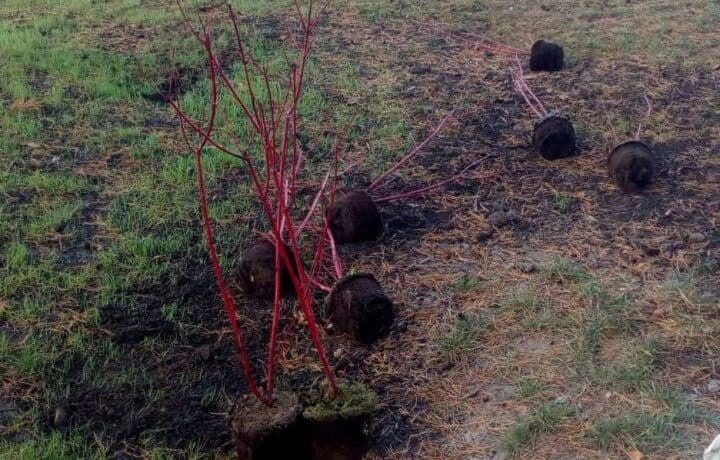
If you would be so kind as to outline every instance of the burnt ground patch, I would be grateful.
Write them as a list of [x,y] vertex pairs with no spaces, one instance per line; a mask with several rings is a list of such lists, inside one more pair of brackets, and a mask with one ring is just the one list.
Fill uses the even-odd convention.
[[[231,440],[226,413],[225,397],[233,398],[245,390],[238,365],[235,348],[230,336],[219,334],[225,324],[211,273],[207,271],[199,276],[161,281],[133,289],[131,298],[132,304],[112,303],[101,311],[101,329],[108,332],[106,338],[117,355],[101,364],[99,370],[102,374],[117,377],[98,382],[78,382],[64,403],[68,408],[70,424],[103,434],[115,452],[122,453],[126,441],[139,446],[151,441],[183,449],[195,442],[210,449],[227,448]],[[175,306],[171,315],[166,308]],[[71,371],[68,376],[77,375]]]

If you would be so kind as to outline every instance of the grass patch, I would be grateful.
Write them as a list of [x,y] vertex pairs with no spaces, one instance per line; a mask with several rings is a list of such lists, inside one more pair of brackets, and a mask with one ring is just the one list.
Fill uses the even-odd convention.
[[18,443],[11,443],[0,439],[0,459],[17,460],[73,460],[78,459],[99,460],[108,458],[108,450],[105,446],[88,445],[87,441],[78,435],[63,435],[57,432],[53,432],[34,439]]
[[532,378],[524,378],[519,382],[518,387],[518,394],[521,398],[526,399],[532,399],[539,395],[545,390],[545,386],[539,380]]
[[485,320],[478,314],[473,313],[469,314],[459,314],[452,327],[438,340],[438,345],[444,358],[450,362],[455,362],[459,360],[470,353],[479,351],[484,332],[486,331],[487,326]]
[[511,455],[515,455],[522,449],[528,447],[540,437],[558,430],[562,424],[572,417],[575,412],[571,406],[563,403],[550,403],[541,406],[533,411],[523,420],[519,422],[508,431],[505,435],[502,444],[505,451]]
[[467,275],[463,275],[455,282],[455,286],[458,291],[464,293],[471,292],[477,290],[483,282],[479,278]]
[[668,450],[688,447],[694,444],[694,439],[684,430],[687,424],[703,421],[708,421],[716,427],[719,423],[702,414],[689,398],[677,391],[663,388],[651,388],[641,394],[642,398],[656,407],[651,410],[632,411],[613,417],[601,418],[595,421],[587,434],[594,445],[603,449],[608,449],[616,445],[635,448],[647,453],[664,452]]
[[571,211],[573,203],[573,198],[569,196],[559,194],[554,197],[552,204],[552,208],[559,213],[566,214]]
[[563,258],[556,258],[549,263],[542,267],[542,274],[549,279],[564,284],[576,284],[588,282],[592,279],[583,266],[577,263]]
[[[624,296],[611,299],[601,296],[596,309],[589,312],[575,337],[572,347],[573,358],[578,375],[589,378],[596,384],[604,386],[617,386],[623,388],[637,388],[645,385],[660,362],[662,346],[660,342],[651,336],[632,337],[636,331],[634,322],[627,318],[626,309],[628,305]],[[601,359],[605,347],[614,341],[619,343],[617,352]]]

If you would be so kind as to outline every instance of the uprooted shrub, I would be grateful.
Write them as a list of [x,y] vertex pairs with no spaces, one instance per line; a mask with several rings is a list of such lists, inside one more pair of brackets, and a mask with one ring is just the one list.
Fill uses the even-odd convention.
[[[201,18],[199,31],[195,29],[179,3],[180,8],[188,28],[203,46],[207,59],[210,93],[207,121],[203,123],[194,119],[184,110],[178,97],[169,97],[168,101],[178,116],[183,137],[192,150],[195,158],[201,214],[214,274],[239,353],[240,361],[250,391],[267,406],[272,405],[275,376],[276,349],[282,296],[288,284],[292,287],[330,387],[331,397],[336,394],[337,388],[314,314],[313,299],[315,289],[323,284],[315,279],[328,262],[330,239],[326,224],[308,239],[312,261],[309,269],[304,266],[300,238],[303,228],[317,208],[312,207],[301,224],[295,221],[295,203],[304,155],[298,141],[298,107],[302,98],[306,67],[318,21],[328,6],[327,2],[315,9],[314,0],[308,0],[304,12],[297,0],[295,5],[301,31],[297,47],[297,54],[284,81],[272,83],[268,65],[262,65],[244,44],[235,12],[228,5],[228,14],[235,33],[240,71],[239,82],[225,72],[214,54],[211,37]],[[250,250],[243,263],[241,279],[249,290],[273,297],[273,306],[266,366],[266,383],[263,391],[257,383],[238,322],[235,300],[229,289],[219,262],[209,210],[203,165],[203,155],[208,146],[241,160],[247,168],[253,191],[269,229],[265,242]],[[246,120],[261,151],[259,161],[246,145],[232,147],[222,143],[216,130],[220,91],[226,91]],[[325,182],[317,186],[316,203],[325,191],[331,173],[329,169]],[[331,205],[337,178],[337,155],[334,166],[335,174],[329,188]]]
[[529,66],[532,71],[547,71],[552,72],[562,70],[564,63],[564,49],[559,45],[541,40],[537,40],[531,48]]
[[360,190],[341,190],[338,194],[328,214],[329,227],[337,243],[350,243],[374,240],[383,232],[383,225],[380,213],[376,204],[367,192]]
[[528,106],[537,118],[533,135],[533,144],[535,149],[544,159],[551,160],[565,158],[575,155],[577,151],[575,132],[573,125],[567,118],[550,113],[528,85],[520,61],[516,58],[516,66],[511,72],[512,81],[516,90],[523,98]]
[[417,157],[426,145],[444,129],[453,115],[452,112],[445,116],[424,140],[414,146],[410,151],[378,177],[365,190],[348,189],[339,191],[336,199],[327,216],[331,231],[337,243],[354,243],[373,240],[380,236],[383,230],[381,214],[378,209],[378,204],[389,201],[407,199],[414,197],[425,195],[450,183],[464,179],[467,172],[478,165],[482,160],[473,161],[456,174],[432,184],[420,187],[416,189],[379,197],[373,195],[388,183],[393,173]]
[[548,160],[555,160],[569,157],[574,155],[576,151],[576,140],[574,128],[571,122],[566,118],[558,116],[549,116],[536,124],[533,135],[533,144],[536,151],[544,158]]
[[339,390],[339,397],[332,401],[321,399],[317,401],[310,401],[303,411],[303,419],[309,432],[311,457],[316,460],[359,460],[363,458],[367,448],[366,430],[371,417],[377,406],[377,395],[369,388],[360,384],[341,384]]
[[650,148],[645,144],[639,141],[633,140],[619,145],[613,149],[608,159],[608,169],[610,177],[615,181],[621,190],[627,193],[636,193],[642,191],[652,184],[655,172],[655,162],[653,154]]
[[306,434],[301,419],[303,407],[296,395],[286,392],[278,392],[273,396],[272,404],[266,405],[256,398],[246,397],[240,399],[236,404],[231,413],[231,426],[235,440],[238,459],[243,460],[271,460],[285,458],[309,458]]
[[329,318],[338,331],[349,334],[362,343],[371,343],[387,335],[393,322],[394,314],[393,304],[373,275],[364,273],[350,275],[338,281],[328,296],[328,314]]
[[542,40],[537,40],[532,46],[528,52],[519,48],[501,43],[473,33],[464,32],[452,33],[437,25],[427,24],[439,32],[445,35],[453,35],[459,38],[468,46],[482,51],[491,55],[497,55],[502,56],[507,59],[515,59],[521,56],[529,56],[529,66],[532,71],[547,71],[551,72],[563,70],[564,64],[564,50],[560,45]]
[[656,170],[656,158],[651,148],[640,140],[644,119],[649,117],[652,112],[652,104],[648,96],[643,95],[648,108],[638,125],[634,138],[615,146],[608,157],[608,171],[610,178],[614,180],[620,189],[626,193],[639,193],[651,185],[654,179]]

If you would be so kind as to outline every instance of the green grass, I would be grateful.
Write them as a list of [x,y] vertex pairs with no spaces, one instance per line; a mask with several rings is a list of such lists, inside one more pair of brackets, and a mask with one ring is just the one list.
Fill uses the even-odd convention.
[[569,212],[573,203],[573,198],[562,194],[559,194],[554,197],[552,204],[552,208],[556,211],[562,214],[565,214]]
[[575,411],[571,406],[563,403],[547,403],[535,409],[523,419],[514,426],[505,434],[502,445],[506,452],[512,455],[517,454],[520,450],[528,447],[542,436],[558,430],[560,425],[566,422],[571,418]]
[[[0,331],[0,372],[30,389],[31,398],[8,420],[9,434],[25,441],[0,443],[1,458],[101,458],[108,453],[104,443],[115,434],[102,428],[106,420],[77,421],[64,433],[48,432],[41,422],[54,405],[81,398],[84,390],[126,395],[134,402],[123,409],[136,420],[157,406],[172,406],[174,393],[195,402],[207,413],[222,413],[228,397],[221,383],[227,374],[239,379],[235,366],[206,371],[201,366],[175,375],[149,370],[171,350],[217,329],[218,310],[206,310],[215,297],[199,222],[194,161],[180,142],[176,126],[148,125],[148,121],[172,118],[166,108],[144,100],[164,80],[172,62],[198,69],[199,81],[183,95],[182,104],[191,115],[204,119],[208,106],[208,83],[203,77],[204,58],[200,46],[176,24],[180,17],[173,3],[148,5],[132,0],[99,2],[92,0],[10,0],[0,4],[0,51],[4,64],[0,70],[0,147],[5,161],[0,166],[0,194],[12,199],[0,205],[0,318],[9,329]],[[368,92],[359,82],[359,68],[346,58],[337,73],[313,59],[308,66],[308,84],[301,107],[306,140],[318,159],[333,145],[333,133],[325,133],[327,123],[349,133],[347,141],[366,147],[370,166],[388,161],[388,152],[397,157],[412,141],[402,107],[385,104],[390,88]],[[210,149],[203,157],[209,188],[214,197],[211,207],[224,266],[232,270],[243,250],[256,204],[244,179],[229,185],[217,179],[247,174],[242,163]],[[169,440],[161,431],[159,437],[149,432],[134,440],[149,458],[175,457],[177,444],[189,457],[208,453],[201,439]],[[249,46],[276,76],[285,71],[287,43],[256,35],[259,26],[242,25]],[[221,139],[258,151],[239,112],[224,94],[218,127]],[[145,337],[132,347],[116,342],[112,335],[151,320],[170,325],[171,334]],[[290,5],[288,1],[237,0],[234,6],[244,15],[265,15]],[[368,94],[361,107],[328,104],[327,89],[338,88],[349,97]],[[230,33],[215,31],[215,48],[222,51],[230,46]],[[90,247],[91,258],[63,265],[63,260]],[[106,166],[106,159],[113,153],[124,159],[120,170]],[[144,28],[145,38],[135,42],[131,31]],[[207,1],[185,1],[189,11]],[[311,159],[306,167],[315,169],[317,160]],[[233,353],[230,342],[221,352]],[[269,96],[260,90],[259,99]]]
[[59,433],[55,432],[21,443],[11,443],[0,439],[0,459],[7,460],[72,460],[80,458],[98,460],[108,458],[108,450],[101,447],[95,448],[88,446],[86,440],[79,436],[64,436]]
[[565,283],[578,284],[587,282],[592,280],[584,267],[577,263],[563,258],[557,258],[542,267],[542,273],[549,279],[561,283]]
[[518,387],[518,393],[521,398],[526,399],[533,399],[544,391],[545,387],[539,380],[532,378],[524,378],[519,382]]
[[472,353],[479,352],[483,335],[486,329],[486,323],[480,315],[475,313],[457,315],[458,317],[448,330],[442,332],[437,342],[442,356],[450,362],[455,362]]
[[652,388],[642,394],[642,397],[658,407],[653,410],[638,410],[625,413],[615,417],[602,417],[595,420],[589,432],[589,437],[592,443],[604,449],[610,449],[616,444],[636,448],[646,453],[665,452],[669,449],[685,448],[693,445],[693,439],[689,438],[683,428],[685,425],[702,421],[708,421],[716,426],[718,421],[714,422],[700,411],[687,396],[678,392],[662,388]]
[[457,290],[461,292],[471,292],[477,290],[480,285],[481,285],[482,281],[474,276],[464,275],[458,279],[455,284]]

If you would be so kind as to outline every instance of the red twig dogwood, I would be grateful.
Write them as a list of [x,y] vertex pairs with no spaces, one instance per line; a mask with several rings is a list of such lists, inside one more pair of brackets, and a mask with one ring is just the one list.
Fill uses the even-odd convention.
[[[178,0],[178,5],[188,28],[202,45],[207,56],[208,75],[210,86],[210,106],[207,124],[203,124],[191,118],[181,105],[179,98],[169,99],[169,103],[179,118],[183,136],[190,146],[189,132],[193,133],[201,140],[192,148],[196,162],[201,213],[214,274],[239,353],[241,366],[251,392],[267,404],[271,404],[274,385],[278,334],[281,312],[281,281],[283,268],[287,270],[333,397],[337,391],[336,382],[325,351],[313,308],[313,298],[316,286],[327,290],[325,284],[315,280],[329,252],[336,276],[342,276],[342,265],[326,226],[317,236],[310,270],[306,269],[303,261],[299,238],[328,188],[331,206],[337,181],[337,147],[333,181],[329,182],[330,172],[326,175],[305,218],[298,224],[293,217],[293,213],[303,161],[303,152],[298,143],[298,107],[302,98],[304,78],[316,27],[329,3],[325,3],[314,12],[314,0],[309,0],[304,9],[297,0],[295,6],[302,32],[297,58],[290,66],[287,87],[277,95],[273,93],[269,69],[258,62],[243,41],[237,16],[229,5],[228,12],[236,38],[244,94],[237,87],[233,76],[227,74],[214,54],[211,37],[201,19],[199,30],[195,29]],[[225,280],[219,261],[209,213],[202,158],[207,146],[242,160],[247,168],[255,195],[270,228],[270,236],[275,248],[275,275],[274,296],[266,365],[266,386],[262,392],[254,376],[248,353],[237,320],[237,307]],[[232,148],[220,142],[215,133],[219,95],[223,87],[240,108],[262,150],[260,162],[246,149]],[[254,78],[258,74],[267,100],[261,100]]]

